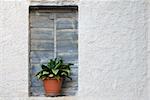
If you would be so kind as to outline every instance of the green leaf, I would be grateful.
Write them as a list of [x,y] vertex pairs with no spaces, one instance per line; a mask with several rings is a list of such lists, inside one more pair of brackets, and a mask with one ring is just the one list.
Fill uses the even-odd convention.
[[63,69],[61,70],[68,73],[68,75],[70,75],[70,70],[68,69]]
[[54,60],[55,64],[58,63],[59,59],[58,61],[58,58],[55,58]]
[[58,75],[57,74],[59,70],[60,69],[52,69],[52,73],[53,71],[54,75]]
[[42,64],[41,66],[43,70],[49,70],[49,69],[46,65]]
[[74,64],[70,63],[64,63],[63,59],[61,58],[56,58],[54,59],[50,59],[47,64],[48,65],[41,65],[42,70],[39,72],[38,72],[36,76],[37,76],[37,78],[41,79],[45,79],[51,77],[56,78],[58,81],[61,77],[66,78],[68,77],[69,78],[71,71],[71,70],[70,66]]
[[70,66],[75,64],[69,63],[67,64]]
[[47,78],[47,76],[43,75],[39,78],[43,80]]
[[60,74],[63,76],[67,76],[67,73],[63,72]]
[[37,75],[36,75],[39,80],[41,76],[40,74],[39,74]]
[[36,75],[39,80],[42,75],[42,71],[41,71],[36,74]]
[[40,74],[41,72],[41,71],[37,73],[36,76]]
[[68,79],[72,80],[72,78],[68,76],[65,77],[70,78]]
[[57,69],[61,66],[61,62],[60,61],[56,64],[55,69]]
[[59,82],[60,77],[61,76],[55,76],[55,77]]
[[53,68],[54,67],[54,63],[53,59],[50,59],[50,60],[47,65],[49,69]]
[[44,70],[42,74],[45,75],[49,74],[49,72],[45,71]]

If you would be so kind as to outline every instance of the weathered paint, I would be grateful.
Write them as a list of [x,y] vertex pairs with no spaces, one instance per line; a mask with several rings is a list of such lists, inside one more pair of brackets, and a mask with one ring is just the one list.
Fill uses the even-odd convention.
[[[78,34],[75,28],[75,27],[77,23],[73,23],[78,20],[77,19],[77,13],[75,12],[69,12],[66,10],[59,12],[61,10],[55,9],[57,10],[52,10],[48,9],[42,10],[43,9],[35,10],[31,9],[30,14],[30,33],[31,37],[30,44],[31,49],[30,54],[30,68],[31,66],[30,77],[31,84],[30,87],[30,96],[44,96],[45,93],[44,93],[42,89],[43,85],[42,81],[38,80],[35,76],[35,74],[42,68],[40,68],[42,63],[46,63],[49,59],[54,57],[54,55],[56,55],[63,58],[65,62],[71,63],[72,61],[76,62],[76,67],[71,67],[72,72],[71,73],[72,81],[67,79],[63,82],[69,84],[63,84],[62,93],[61,95],[66,95],[68,96],[75,95],[77,91],[78,87],[78,68],[77,64],[78,60],[78,44],[77,42],[78,38]],[[72,53],[69,52],[72,51]]]

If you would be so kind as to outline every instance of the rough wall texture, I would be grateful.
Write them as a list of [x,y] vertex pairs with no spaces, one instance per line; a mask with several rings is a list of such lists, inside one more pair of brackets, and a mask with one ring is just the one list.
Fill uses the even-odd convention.
[[148,69],[147,67],[148,71],[148,76],[147,80],[148,78],[148,82],[147,86],[149,99],[150,99],[150,12],[149,14],[150,8],[150,2],[148,3],[147,4],[148,10],[147,11],[147,15],[148,29],[147,40],[148,44],[147,42],[148,45],[147,50],[147,55],[148,59],[147,57],[147,61]]
[[77,5],[79,1],[80,0],[30,0],[31,5],[51,5],[55,6],[53,5],[57,6],[70,5]]
[[80,36],[80,48],[79,52],[80,57],[79,74],[80,72],[79,79],[80,84],[79,86],[79,90],[80,95],[88,95],[93,96],[97,99],[100,98],[108,100],[146,100],[145,95],[146,91],[145,89],[146,85],[147,65],[147,49],[146,51],[147,45],[147,40],[146,36],[147,30],[147,26],[145,17],[146,9],[146,4],[142,1],[136,1],[132,2],[126,1],[109,1],[101,2],[97,1],[93,2],[88,1],[88,2],[81,1],[79,14],[80,16],[79,24],[80,30],[79,32]]
[[[46,99],[61,100],[79,99],[82,100],[149,100],[146,87],[148,86],[146,79],[147,79],[147,70],[149,70],[149,59],[147,59],[147,55],[149,52],[149,47],[146,46],[150,37],[147,37],[148,23],[146,15],[149,11],[147,6],[149,6],[147,3],[140,0],[135,0],[129,1],[124,0],[94,1],[90,2],[90,0],[81,0],[79,3],[79,69],[79,89],[77,97],[48,98]],[[12,2],[10,1],[0,1],[0,100],[43,100],[47,98],[34,98],[28,97],[28,6],[28,2],[21,2],[18,0]]]
[[4,1],[0,1],[0,46],[0,100],[5,100],[4,97],[27,97],[28,95],[28,7],[27,2],[18,2],[10,1],[8,2]]

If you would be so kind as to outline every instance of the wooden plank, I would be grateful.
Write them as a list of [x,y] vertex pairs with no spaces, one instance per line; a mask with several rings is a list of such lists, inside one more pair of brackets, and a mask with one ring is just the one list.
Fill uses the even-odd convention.
[[78,46],[77,41],[69,40],[65,40],[67,41],[57,41],[57,52],[77,52],[78,50]]
[[49,17],[45,16],[30,16],[30,27],[39,28],[53,28],[54,26],[54,20],[53,19],[49,19]]
[[71,80],[67,78],[66,77],[65,82],[73,82],[73,81],[77,82],[78,80],[78,76],[77,75],[75,76],[76,75],[72,76],[74,75],[71,76],[72,80]]
[[[72,95],[70,94],[75,95],[76,91],[78,90],[78,87],[68,87],[66,88],[62,88],[62,94],[67,95]],[[73,92],[74,94],[72,94]]]
[[38,77],[32,76],[31,77],[31,86],[33,87],[37,87],[38,86],[43,87],[43,81],[38,79],[36,78]]
[[73,13],[67,13],[61,12],[63,13],[56,13],[56,18],[75,18],[73,19],[77,18],[77,14],[72,12]]
[[[42,51],[38,50],[40,51],[31,51],[30,56],[32,58],[48,58],[52,59],[53,57],[53,51]],[[47,61],[48,61],[48,60],[47,59]]]
[[41,69],[42,71],[41,64],[39,63],[37,64],[31,64],[31,73],[30,71],[31,75],[35,76],[37,72],[38,73]]
[[49,13],[36,11],[32,11],[30,14],[30,16],[45,16],[49,18],[51,20],[55,19],[54,18],[54,17],[53,13]]
[[73,21],[74,25],[74,28],[77,29],[78,29],[78,21],[76,20]]
[[54,13],[58,12],[56,13],[65,12],[71,12],[69,13],[77,12],[78,11],[78,7],[76,6],[57,6],[53,5],[55,6],[43,5],[45,6],[31,6],[29,7],[30,11],[30,13],[35,12],[33,11],[37,11],[41,13],[42,12],[49,12],[47,13],[56,12]]
[[67,82],[63,81],[62,88],[73,87],[78,87],[78,81],[72,81],[68,82],[70,81]]
[[37,63],[38,64],[44,63],[48,61],[48,60],[53,58],[53,51],[31,51],[30,56],[30,62],[33,64]]
[[[62,9],[55,10],[55,9],[48,10],[50,9],[45,9],[43,10],[39,9],[38,12],[41,13],[76,13],[77,11],[76,10],[66,9],[62,10]],[[31,14],[33,12],[34,14],[34,11],[31,11]]]
[[57,31],[57,41],[68,40],[72,41],[70,40],[74,41],[78,40],[78,35],[76,31],[70,32],[72,31]]
[[63,58],[66,63],[71,63],[72,61],[76,61],[77,63],[78,59],[78,53],[77,52],[75,53],[76,52],[72,53],[65,53],[59,52],[58,51],[57,56]]
[[31,87],[30,90],[30,95],[33,96],[39,96],[44,97],[45,96],[44,93],[45,95],[44,88],[40,86],[41,87]]
[[48,40],[46,39],[53,40],[54,38],[53,33],[53,29],[45,28],[31,28],[31,38],[32,40],[37,39],[43,39],[41,40],[45,39]]
[[72,87],[62,88],[62,92],[65,91],[65,92],[70,91],[77,90],[78,88],[78,86],[76,86]]
[[57,32],[76,32],[78,35],[78,30],[76,29],[63,29],[61,30],[57,30]]
[[49,40],[31,40],[31,50],[54,50],[54,42]]
[[56,35],[57,37],[56,32],[56,27],[57,29],[56,22],[56,14],[54,14],[54,58],[56,58],[57,46],[56,48],[57,44],[57,40],[56,37],[57,39]]
[[75,29],[75,27],[74,20],[70,18],[59,18],[59,20],[58,18],[56,22],[57,26],[57,30],[62,29]]
[[61,95],[64,96],[75,96],[77,92],[77,90],[72,90],[74,91],[62,91]]
[[78,68],[77,67],[73,67],[72,69],[71,67],[71,75],[74,76],[78,76]]

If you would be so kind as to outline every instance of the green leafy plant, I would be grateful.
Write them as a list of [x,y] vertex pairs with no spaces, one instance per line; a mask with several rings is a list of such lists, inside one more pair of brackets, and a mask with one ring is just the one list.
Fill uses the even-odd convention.
[[71,79],[70,74],[71,74],[71,70],[70,66],[74,64],[70,63],[64,63],[64,61],[60,58],[56,58],[54,59],[50,59],[47,64],[47,65],[42,64],[41,66],[42,70],[36,74],[37,78],[40,79],[44,80],[47,79],[54,78],[58,80],[61,78],[67,78]]

